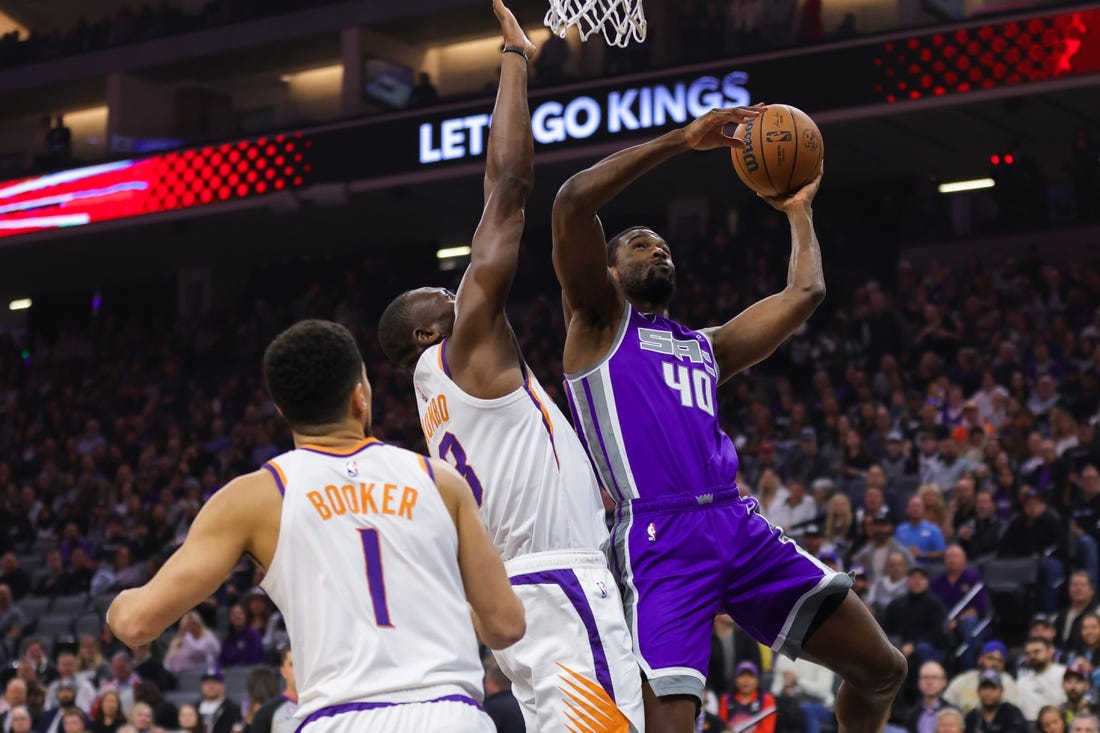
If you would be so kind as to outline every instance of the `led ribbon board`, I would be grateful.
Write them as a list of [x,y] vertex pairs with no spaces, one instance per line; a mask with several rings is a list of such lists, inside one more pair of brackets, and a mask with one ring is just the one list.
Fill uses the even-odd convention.
[[312,140],[300,132],[169,153],[142,159],[120,161],[51,173],[34,177],[0,183],[0,237],[70,227],[239,200],[303,186],[312,172]]

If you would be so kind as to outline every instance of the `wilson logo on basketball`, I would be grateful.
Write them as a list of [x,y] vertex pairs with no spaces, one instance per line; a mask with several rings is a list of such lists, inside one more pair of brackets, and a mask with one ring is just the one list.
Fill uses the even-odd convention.
[[792,132],[785,130],[771,130],[766,133],[766,141],[770,143],[789,142],[792,140]]
[[756,157],[753,139],[754,135],[755,119],[749,119],[744,125],[744,146],[741,152],[742,162],[749,173],[759,170],[759,163]]

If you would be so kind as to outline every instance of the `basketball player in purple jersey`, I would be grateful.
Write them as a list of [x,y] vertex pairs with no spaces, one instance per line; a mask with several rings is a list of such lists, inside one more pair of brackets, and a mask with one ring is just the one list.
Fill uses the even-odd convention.
[[674,292],[675,270],[669,244],[650,228],[633,227],[606,242],[597,212],[640,176],[675,155],[692,150],[726,149],[744,144],[731,137],[737,124],[760,113],[752,108],[715,109],[682,128],[610,156],[569,179],[558,192],[553,209],[553,259],[563,291],[567,330],[563,364],[575,425],[605,487],[617,501],[610,562],[619,579],[637,658],[646,678],[644,693],[647,732],[693,732],[708,665],[710,628],[715,614],[727,612],[758,640],[791,657],[801,656],[830,668],[844,679],[834,707],[842,732],[882,731],[907,664],[850,588],[850,579],[823,566],[759,514],[755,498],[740,498],[735,483],[739,460],[716,415],[716,386],[767,357],[811,315],[826,294],[820,252],[813,226],[811,205],[822,175],[791,196],[765,199],[790,219],[792,248],[786,289],[758,302],[720,327],[697,331],[668,319],[668,305]]

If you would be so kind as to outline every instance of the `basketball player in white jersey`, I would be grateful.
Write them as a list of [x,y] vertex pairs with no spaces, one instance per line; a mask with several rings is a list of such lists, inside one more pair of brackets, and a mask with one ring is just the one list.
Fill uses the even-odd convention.
[[494,657],[511,681],[529,732],[643,730],[640,672],[632,653],[618,589],[601,550],[608,538],[596,479],[576,434],[524,362],[505,311],[518,260],[526,196],[532,184],[533,139],[526,91],[528,54],[535,50],[510,12],[498,0],[493,4],[505,36],[501,75],[488,143],[483,216],[472,240],[472,258],[456,296],[441,288],[424,288],[399,295],[385,311],[379,325],[380,345],[392,362],[413,373],[424,435],[432,455],[451,462],[470,485],[513,585],[526,610],[528,631],[523,641]]
[[501,648],[516,642],[524,633],[524,613],[481,522],[469,487],[449,465],[369,438],[371,389],[356,342],[346,328],[327,321],[303,321],[281,333],[264,353],[264,372],[274,403],[290,425],[296,448],[218,490],[197,516],[183,545],[145,586],[119,594],[106,616],[116,636],[131,646],[151,642],[184,613],[213,594],[245,552],[266,572],[262,585],[283,614],[294,653],[299,695],[298,716],[306,733],[422,731],[462,733],[492,733],[494,725],[481,708],[482,672],[474,628],[488,647]]

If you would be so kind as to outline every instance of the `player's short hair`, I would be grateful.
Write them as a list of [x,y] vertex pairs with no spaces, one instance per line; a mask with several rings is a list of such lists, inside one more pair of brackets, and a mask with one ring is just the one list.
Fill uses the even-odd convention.
[[295,324],[278,335],[266,349],[263,359],[263,371],[271,397],[292,428],[325,426],[340,422],[345,416],[348,398],[355,387],[362,380],[363,360],[353,336],[345,327],[331,321],[305,320]]
[[617,234],[608,240],[606,247],[607,251],[607,263],[612,266],[615,261],[618,249],[627,236],[639,230],[650,229],[650,227],[643,225],[635,225],[627,228]]
[[378,335],[381,349],[388,359],[396,366],[403,367],[415,352],[415,346],[411,334],[415,327],[413,319],[413,308],[410,297],[411,291],[406,291],[397,296],[385,309],[378,323]]

